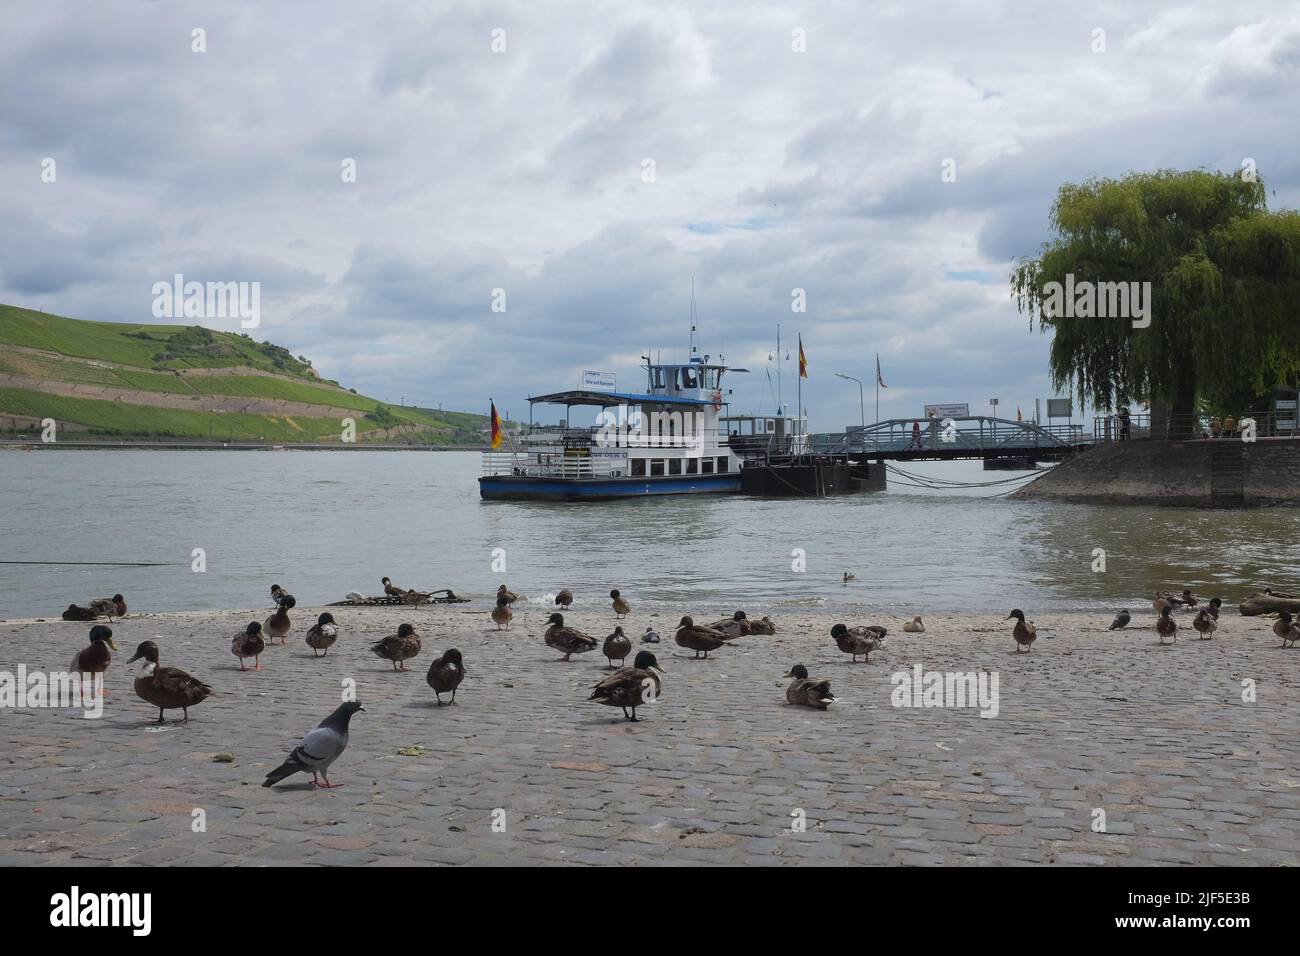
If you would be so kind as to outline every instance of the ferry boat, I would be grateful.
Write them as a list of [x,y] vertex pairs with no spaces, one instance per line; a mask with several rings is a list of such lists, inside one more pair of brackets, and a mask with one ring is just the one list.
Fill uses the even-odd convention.
[[[684,364],[652,363],[646,355],[646,386],[641,393],[589,387],[529,397],[529,429],[516,440],[507,439],[510,448],[484,452],[480,494],[487,500],[594,500],[672,494],[726,493],[740,491],[743,454],[731,445],[721,413],[725,405],[723,379],[727,371],[744,372],[694,354]],[[534,410],[537,405],[564,407],[564,416],[559,426],[533,425]],[[582,407],[599,408],[594,426],[570,427],[572,409]]]

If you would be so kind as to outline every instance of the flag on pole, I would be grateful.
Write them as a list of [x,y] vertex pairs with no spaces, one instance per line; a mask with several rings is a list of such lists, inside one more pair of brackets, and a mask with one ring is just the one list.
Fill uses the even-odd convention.
[[888,386],[883,381],[881,374],[881,369],[878,354],[876,360],[877,386],[887,388]]
[[1017,421],[1023,421],[1023,419],[1020,407],[1018,405],[1017,410]]
[[808,378],[807,367],[807,360],[802,345],[801,334],[798,341],[799,353],[799,378]]
[[500,447],[503,437],[503,432],[500,418],[495,406],[494,401],[491,404],[491,448],[496,449]]

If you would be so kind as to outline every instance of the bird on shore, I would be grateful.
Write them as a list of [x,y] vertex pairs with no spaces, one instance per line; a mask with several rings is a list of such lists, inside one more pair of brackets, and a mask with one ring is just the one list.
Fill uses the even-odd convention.
[[291,622],[287,612],[297,604],[292,595],[285,594],[282,598],[276,609],[271,616],[266,619],[263,626],[272,643],[278,637],[281,644],[286,644],[291,627]]
[[448,692],[452,695],[450,704],[455,704],[455,694],[465,675],[461,651],[452,647],[431,663],[426,676],[429,685],[435,692],[438,706],[442,706],[441,693]]
[[1199,604],[1198,600],[1193,594],[1191,590],[1185,588],[1182,593],[1181,597],[1176,599],[1180,603],[1184,606],[1194,608]]
[[[112,659],[111,652],[117,650],[113,637],[112,628],[102,624],[93,626],[89,632],[89,645],[74,655],[69,670],[72,674],[83,674],[102,675],[108,668]],[[102,693],[102,683],[99,691]]]
[[865,663],[869,663],[869,653],[883,643],[888,630],[884,627],[873,625],[848,627],[841,622],[832,627],[831,634],[840,651],[853,655],[852,662],[856,663],[856,655],[863,654]]
[[555,595],[554,604],[559,607],[566,610],[571,606],[574,598],[572,592],[566,589],[560,591]]
[[1116,616],[1107,630],[1125,629],[1131,620],[1130,612],[1126,609],[1122,609]]
[[627,720],[635,722],[641,720],[636,715],[636,707],[658,699],[662,690],[661,676],[665,673],[659,666],[655,656],[651,651],[643,650],[637,653],[632,667],[622,667],[597,684],[588,700],[594,700],[606,706],[620,706]]
[[630,603],[621,597],[620,591],[617,589],[610,590],[610,596],[612,600],[612,607],[618,618],[624,618],[630,613],[631,609]]
[[71,603],[62,613],[62,620],[69,621],[89,621],[94,619],[99,616],[92,608]]
[[904,623],[902,629],[905,633],[925,633],[925,626],[920,615],[916,615],[912,620]]
[[1166,605],[1171,605],[1177,600],[1167,591],[1158,591],[1155,596],[1152,602],[1152,607],[1157,613],[1161,613],[1163,609]]
[[338,628],[332,614],[327,611],[319,615],[316,623],[306,632],[305,641],[314,650],[314,656],[322,656],[315,652],[324,650],[327,657],[328,648],[336,642],[338,635]]
[[754,634],[767,635],[772,635],[776,633],[776,629],[775,625],[768,616],[764,615],[760,620],[756,621],[747,618],[750,626],[750,632]]
[[1160,637],[1160,643],[1163,644],[1165,637],[1173,637],[1173,643],[1176,643],[1178,625],[1171,615],[1173,607],[1171,604],[1167,604],[1160,610],[1160,616],[1157,620],[1156,625],[1156,629]]
[[403,597],[406,591],[395,586],[389,577],[386,576],[381,578],[381,582],[383,585],[383,593],[388,596],[395,597]]
[[260,654],[265,651],[266,643],[261,623],[254,621],[248,624],[244,630],[236,633],[232,639],[231,650],[240,660],[240,671],[247,670],[243,661],[248,657],[255,657],[255,670],[261,670]]
[[678,646],[695,651],[695,659],[699,659],[701,651],[707,660],[709,651],[718,649],[728,643],[731,637],[723,632],[707,626],[695,624],[690,616],[684,616],[681,620],[674,639]]
[[508,589],[506,585],[503,584],[498,587],[496,598],[499,600],[504,597],[508,603],[513,604],[518,600],[518,595]]
[[157,723],[165,723],[164,710],[179,708],[183,710],[183,723],[188,722],[188,707],[197,705],[214,693],[213,688],[178,668],[159,666],[159,649],[153,641],[143,641],[127,663],[143,658],[145,662],[139,675],[134,679],[134,689],[138,697],[159,709]]
[[660,643],[660,637],[656,631],[651,627],[648,626],[641,638],[641,643],[651,643],[656,644]]
[[731,618],[725,618],[707,625],[708,627],[721,632],[732,638],[748,635],[752,633],[752,628],[743,610],[736,610]]
[[625,636],[621,626],[616,626],[615,630],[605,638],[602,651],[609,661],[610,670],[613,670],[613,659],[620,659],[620,666],[624,666],[626,657],[632,652],[632,644],[630,639]]
[[805,666],[797,663],[783,677],[794,679],[786,690],[786,701],[792,705],[805,706],[826,711],[829,704],[837,701],[830,691],[830,681],[811,679]]
[[1293,615],[1288,610],[1279,611],[1278,618],[1272,625],[1273,632],[1282,639],[1282,647],[1294,646],[1297,640],[1300,640],[1300,628],[1293,623]]
[[328,779],[328,768],[346,749],[349,739],[349,727],[352,716],[359,711],[364,713],[365,709],[359,702],[344,702],[315,728],[307,733],[285,761],[267,775],[262,786],[269,787],[298,772],[312,772],[314,786],[322,789],[339,787],[344,784],[332,784]]
[[568,662],[573,653],[585,653],[596,649],[598,643],[596,639],[572,627],[566,626],[562,614],[555,612],[548,619],[549,626],[544,635],[545,644],[563,653],[563,660]]
[[1217,628],[1217,620],[1213,616],[1206,608],[1202,608],[1197,613],[1193,621],[1193,626],[1200,634],[1202,639],[1211,639]]
[[272,584],[270,590],[273,601],[278,608],[286,598],[292,596],[278,584]]
[[1017,644],[1017,653],[1022,647],[1027,651],[1031,650],[1031,645],[1036,639],[1036,629],[1033,623],[1027,621],[1022,610],[1018,609],[1013,609],[1004,621],[1014,618],[1018,621],[1013,630],[1013,637]]
[[402,603],[408,605],[419,605],[427,603],[433,592],[425,592],[409,589],[401,595]]
[[496,605],[490,613],[491,619],[497,626],[497,630],[501,630],[503,626],[508,629],[513,616],[513,612],[511,608],[508,598],[499,595],[496,600]]
[[406,671],[405,660],[415,657],[421,650],[421,638],[410,623],[402,623],[396,634],[387,636],[371,645],[372,653],[391,662],[395,671]]
[[1210,599],[1205,609],[1215,618],[1217,622],[1222,604],[1222,598],[1215,597]]
[[96,598],[88,602],[88,606],[98,616],[107,616],[111,622],[114,617],[125,617],[127,613],[127,606],[122,594],[118,593],[109,598]]

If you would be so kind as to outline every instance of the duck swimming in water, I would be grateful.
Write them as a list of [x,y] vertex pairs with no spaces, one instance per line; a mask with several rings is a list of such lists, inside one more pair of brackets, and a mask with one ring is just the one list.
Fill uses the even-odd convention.
[[159,708],[157,723],[165,723],[164,710],[179,708],[183,710],[183,723],[188,722],[188,707],[197,705],[213,694],[213,688],[177,668],[159,666],[159,649],[153,641],[144,641],[138,645],[137,650],[128,663],[144,658],[141,674],[134,679],[134,690],[141,699]]
[[855,663],[857,654],[864,655],[864,663],[869,663],[869,653],[882,645],[888,630],[884,627],[871,625],[849,627],[842,623],[837,623],[831,630],[831,634],[841,651],[852,655]]
[[326,612],[319,615],[317,623],[308,630],[305,637],[306,643],[313,648],[314,656],[318,656],[317,651],[324,650],[326,655],[329,647],[336,642],[338,635],[337,625],[331,613]]
[[545,644],[563,653],[563,660],[568,662],[573,653],[585,653],[596,649],[598,643],[596,639],[576,629],[565,625],[563,615],[557,612],[551,614],[548,620],[549,626],[544,635]]
[[1013,636],[1017,644],[1017,653],[1022,647],[1027,651],[1031,650],[1031,645],[1036,639],[1036,629],[1032,622],[1027,622],[1024,613],[1019,609],[1013,609],[1005,620],[1015,618],[1017,622],[1013,630]]
[[391,662],[395,671],[406,671],[405,660],[415,657],[421,650],[421,638],[410,623],[400,624],[397,634],[386,637],[374,643],[371,647],[372,653]]
[[266,644],[261,623],[254,621],[248,624],[244,630],[236,633],[232,639],[231,649],[233,654],[239,658],[241,671],[247,670],[243,661],[248,657],[255,657],[255,670],[261,670],[260,655],[265,650]]
[[801,664],[795,664],[784,677],[795,679],[786,689],[786,701],[792,705],[805,706],[825,711],[830,703],[836,702],[836,698],[831,693],[829,680],[817,680],[809,678],[807,669]]
[[662,691],[661,675],[665,672],[659,667],[655,654],[643,649],[635,657],[633,667],[622,667],[597,684],[588,700],[594,700],[606,706],[620,706],[629,721],[640,721],[635,712],[637,707],[658,699]]

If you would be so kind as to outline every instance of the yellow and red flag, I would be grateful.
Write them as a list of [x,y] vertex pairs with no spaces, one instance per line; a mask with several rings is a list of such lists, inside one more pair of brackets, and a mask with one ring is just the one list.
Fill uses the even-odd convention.
[[491,448],[496,449],[500,447],[503,437],[503,432],[501,420],[493,402],[491,404]]
[[807,367],[807,362],[800,335],[799,340],[799,378],[808,378]]

